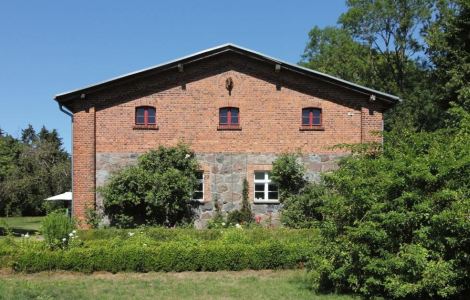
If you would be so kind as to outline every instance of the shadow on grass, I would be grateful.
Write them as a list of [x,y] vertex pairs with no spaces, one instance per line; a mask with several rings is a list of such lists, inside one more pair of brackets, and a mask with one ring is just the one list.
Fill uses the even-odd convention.
[[315,291],[312,286],[312,282],[310,280],[305,269],[305,273],[301,273],[288,280],[289,283],[294,286],[298,289],[308,291],[314,295],[312,299],[320,299],[337,300],[341,300],[360,299],[360,297],[356,295],[352,294],[337,294],[331,291],[325,291],[323,292]]
[[37,230],[32,229],[16,228],[9,228],[1,227],[0,225],[0,236],[6,236],[8,233],[9,230],[13,236],[19,236],[27,234],[32,235],[36,234],[39,231]]

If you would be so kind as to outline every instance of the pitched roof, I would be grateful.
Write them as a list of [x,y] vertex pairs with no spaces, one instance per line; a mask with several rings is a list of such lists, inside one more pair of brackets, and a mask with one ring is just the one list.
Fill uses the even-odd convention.
[[279,65],[282,69],[286,69],[294,72],[303,74],[336,85],[366,94],[373,95],[379,100],[385,101],[390,104],[394,104],[401,101],[399,97],[360,85],[317,71],[283,61],[279,59],[268,56],[262,53],[238,46],[234,44],[229,43],[198,52],[170,61],[154,66],[126,74],[100,82],[78,89],[55,95],[54,99],[60,103],[80,97],[80,95],[104,89],[115,84],[141,76],[144,76],[173,68],[177,68],[181,64],[186,64],[208,58],[221,53],[230,52],[238,53],[249,57]]

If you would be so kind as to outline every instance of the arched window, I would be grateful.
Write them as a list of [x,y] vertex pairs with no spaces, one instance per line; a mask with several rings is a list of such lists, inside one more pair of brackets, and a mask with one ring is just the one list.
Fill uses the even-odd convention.
[[307,108],[303,108],[302,111],[302,126],[307,126],[311,127],[322,126],[322,110],[319,108],[314,108],[311,107]]
[[135,117],[135,124],[138,125],[155,125],[156,123],[156,110],[154,107],[146,106],[141,106],[136,108]]
[[219,126],[238,127],[239,125],[239,108],[235,107],[224,107],[219,109]]

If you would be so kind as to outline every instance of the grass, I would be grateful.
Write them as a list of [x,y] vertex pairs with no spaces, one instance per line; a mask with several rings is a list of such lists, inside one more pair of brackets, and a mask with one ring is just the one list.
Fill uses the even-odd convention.
[[65,299],[69,300],[78,299],[202,299],[206,300],[213,299],[296,299],[349,300],[355,298],[345,295],[315,295],[307,287],[302,270],[265,271],[215,272],[150,273],[122,273],[114,274],[101,272],[89,275],[67,272],[45,272],[33,274],[17,274],[4,270],[0,275],[0,299]]
[[6,230],[6,224],[10,229],[14,235],[19,236],[23,234],[29,233],[30,235],[35,233],[39,231],[41,225],[41,221],[43,217],[0,217],[0,236],[4,235]]

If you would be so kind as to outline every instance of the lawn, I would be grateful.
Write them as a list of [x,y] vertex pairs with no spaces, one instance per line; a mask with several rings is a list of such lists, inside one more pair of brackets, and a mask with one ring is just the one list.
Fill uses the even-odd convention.
[[295,299],[353,300],[352,296],[326,295],[315,295],[307,287],[304,277],[304,270],[294,270],[272,271],[271,270],[230,272],[226,271],[216,272],[148,273],[122,273],[114,274],[101,272],[89,275],[67,272],[44,272],[33,274],[17,274],[4,270],[0,275],[0,299],[152,299]]
[[19,236],[23,234],[29,233],[30,235],[35,233],[39,231],[41,225],[41,221],[43,217],[0,217],[0,236],[5,234],[5,225],[7,225],[12,231],[14,235]]

